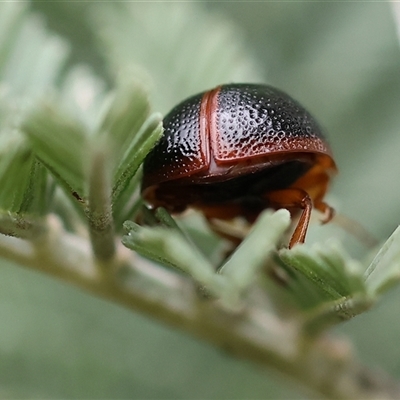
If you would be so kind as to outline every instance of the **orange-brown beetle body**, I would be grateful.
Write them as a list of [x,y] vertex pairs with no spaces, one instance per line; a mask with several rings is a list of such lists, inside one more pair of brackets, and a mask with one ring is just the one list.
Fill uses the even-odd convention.
[[286,94],[270,86],[254,84],[228,84],[194,96],[177,105],[164,119],[164,135],[145,159],[143,172],[142,193],[145,200],[155,207],[163,206],[173,213],[183,212],[188,206],[202,211],[208,220],[217,219],[228,220],[240,215],[252,223],[265,208],[287,208],[293,214],[301,210],[300,217],[290,242],[290,247],[299,242],[304,242],[310,218],[312,206],[326,214],[325,222],[333,216],[333,209],[327,205],[323,201],[332,173],[336,172],[336,167],[329,147],[317,123],[305,109]]

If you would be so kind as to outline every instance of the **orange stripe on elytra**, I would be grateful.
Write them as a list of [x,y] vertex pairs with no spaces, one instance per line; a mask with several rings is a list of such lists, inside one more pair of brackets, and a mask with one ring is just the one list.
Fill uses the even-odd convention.
[[200,114],[200,136],[203,147],[202,146],[202,151],[205,151],[206,158],[208,166],[210,164],[211,160],[215,156],[212,154],[213,148],[213,141],[215,141],[217,137],[217,118],[218,100],[218,96],[221,89],[220,86],[216,88],[205,93],[201,101]]

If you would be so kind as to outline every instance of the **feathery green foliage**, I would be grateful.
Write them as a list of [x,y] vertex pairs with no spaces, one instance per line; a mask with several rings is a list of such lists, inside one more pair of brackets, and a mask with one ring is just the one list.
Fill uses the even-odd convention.
[[[339,367],[337,357],[324,347],[326,331],[372,308],[388,289],[398,284],[400,275],[399,230],[395,231],[369,263],[354,260],[339,241],[332,240],[286,249],[286,234],[290,226],[290,214],[285,210],[265,210],[238,247],[227,249],[225,241],[216,238],[207,226],[200,228],[185,217],[176,219],[161,208],[153,211],[144,207],[140,195],[141,163],[162,134],[162,113],[186,96],[224,82],[262,80],[260,69],[235,26],[223,16],[209,12],[196,3],[109,3],[62,5],[67,10],[82,10],[76,23],[84,23],[92,38],[96,57],[104,61],[108,75],[96,75],[90,66],[76,65],[70,55],[71,45],[48,29],[42,16],[33,12],[29,3],[0,3],[0,215],[0,256],[25,266],[48,273],[105,298],[162,320],[287,375],[327,397],[351,397],[352,393],[365,394],[365,389],[351,373],[356,370],[349,352]],[[325,375],[347,376],[346,385],[326,385],[318,372],[322,364]],[[197,243],[202,235],[211,246]],[[4,235],[17,237],[10,241]]]

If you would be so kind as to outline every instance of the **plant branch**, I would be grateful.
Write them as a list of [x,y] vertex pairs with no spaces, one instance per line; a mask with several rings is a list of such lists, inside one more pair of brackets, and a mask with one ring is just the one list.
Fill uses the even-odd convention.
[[22,216],[16,213],[6,212],[0,212],[0,233],[5,235],[17,237],[23,239],[32,240],[39,237],[44,234],[47,227],[40,217],[34,217]]
[[114,229],[111,205],[111,200],[109,195],[111,188],[107,174],[107,170],[105,165],[107,156],[104,151],[100,150],[93,153],[89,176],[89,204],[86,213],[88,219],[90,236],[94,254],[100,262],[107,263],[113,258],[115,254]]
[[296,321],[292,319],[282,320],[270,313],[267,307],[260,307],[257,290],[249,296],[247,307],[239,312],[229,312],[220,307],[218,301],[201,298],[189,277],[159,267],[140,258],[121,245],[117,247],[116,257],[112,261],[116,279],[111,279],[100,272],[93,257],[90,243],[87,239],[65,232],[56,218],[52,216],[48,220],[48,234],[35,242],[31,242],[0,235],[0,256],[30,269],[40,271],[70,283],[100,297],[105,298],[130,309],[158,319],[170,325],[186,331],[233,354],[283,373],[322,396],[331,399],[400,399],[400,388],[396,383],[369,370],[357,362],[347,342],[326,336],[310,339],[301,335]]

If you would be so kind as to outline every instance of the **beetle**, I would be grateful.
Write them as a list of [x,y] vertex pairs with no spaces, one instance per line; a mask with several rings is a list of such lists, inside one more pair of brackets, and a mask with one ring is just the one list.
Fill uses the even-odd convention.
[[211,224],[215,220],[229,220],[242,216],[248,223],[252,224],[265,208],[277,209],[286,208],[294,215],[300,215],[289,243],[291,249],[296,243],[304,243],[313,207],[325,214],[322,223],[331,220],[335,210],[323,201],[332,176],[337,170],[331,150],[317,122],[301,105],[285,93],[271,86],[259,84],[226,84],[188,98],[172,109],[164,118],[164,134],[144,160],[143,168],[142,195],[145,201],[153,207],[165,207],[170,213],[181,213],[189,207],[200,210]]

